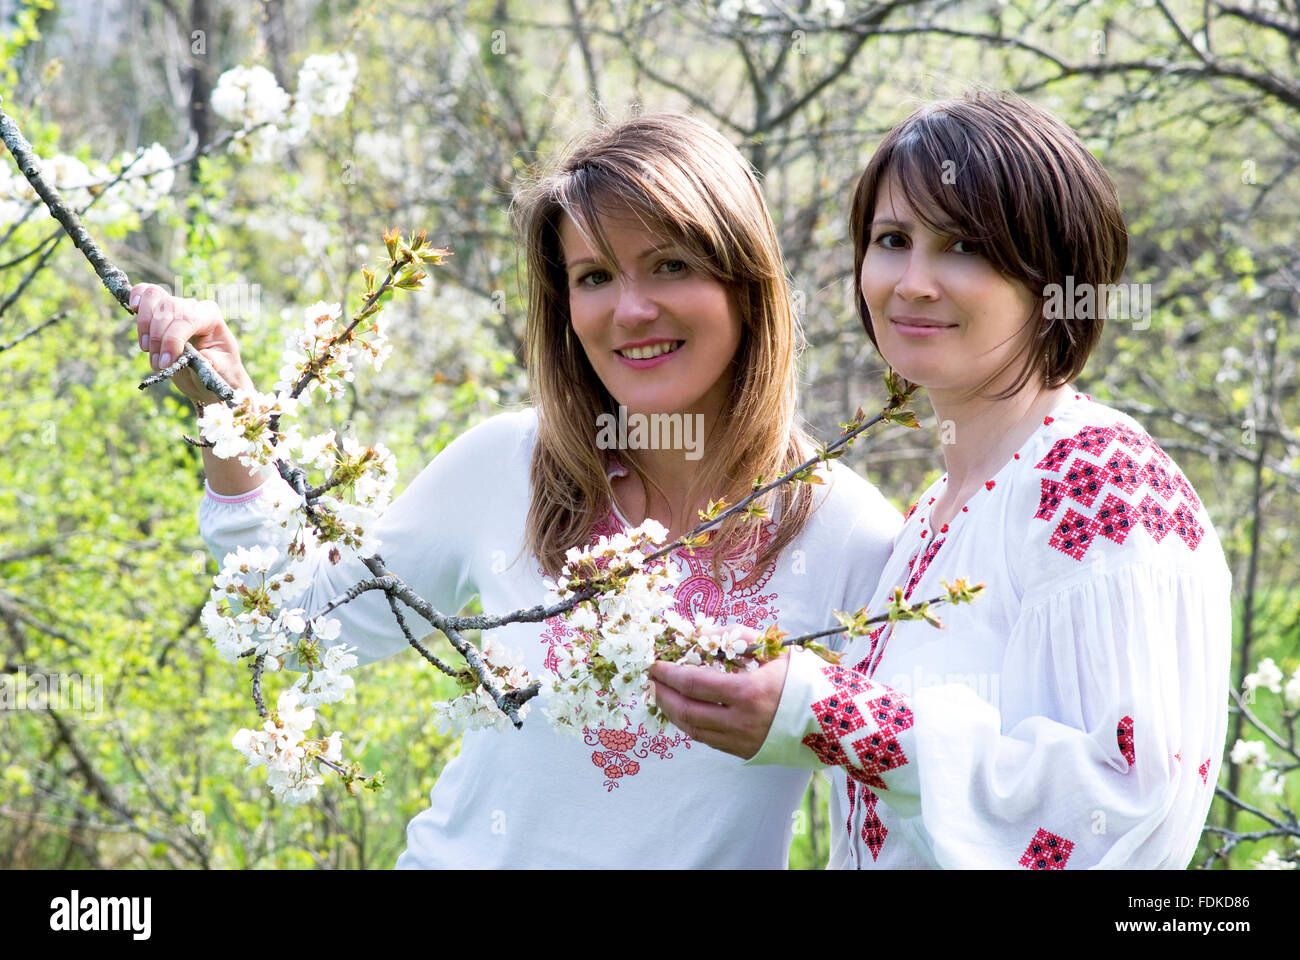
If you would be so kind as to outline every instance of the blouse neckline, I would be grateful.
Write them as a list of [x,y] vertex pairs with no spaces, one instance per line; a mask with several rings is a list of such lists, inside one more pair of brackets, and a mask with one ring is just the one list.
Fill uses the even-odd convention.
[[[1006,475],[1027,456],[1030,450],[1037,442],[1042,432],[1071,407],[1081,402],[1091,402],[1091,396],[1077,391],[1061,401],[1049,411],[1022,444],[983,485],[974,492],[947,523],[943,524],[937,531],[929,524],[930,510],[937,498],[937,493],[948,480],[947,471],[929,486],[913,506],[913,511],[919,519],[919,537],[923,540],[947,535],[962,518],[970,513],[973,506],[977,508],[984,500],[993,495],[1000,485],[1005,486]],[[909,526],[912,518],[909,513]]]

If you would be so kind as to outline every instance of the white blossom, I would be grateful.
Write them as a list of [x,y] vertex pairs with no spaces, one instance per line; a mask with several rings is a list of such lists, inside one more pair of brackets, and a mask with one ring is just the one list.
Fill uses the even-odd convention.
[[233,125],[246,128],[265,122],[278,123],[284,120],[290,103],[289,95],[280,88],[273,74],[262,66],[238,66],[222,73],[210,99],[215,114]]
[[1284,692],[1286,704],[1290,707],[1300,707],[1300,667],[1297,667],[1292,676],[1287,682]]
[[1284,860],[1278,855],[1277,851],[1271,849],[1267,851],[1262,859],[1256,863],[1256,868],[1264,870],[1295,870],[1300,864],[1293,860]]
[[1261,686],[1274,693],[1281,693],[1281,682],[1284,675],[1271,658],[1264,658],[1259,664],[1255,672],[1247,675],[1243,680],[1243,688],[1247,695],[1252,695],[1256,688]]
[[307,56],[298,74],[297,98],[310,112],[326,117],[338,115],[345,109],[357,74],[357,64],[355,56],[349,51]]
[[1230,754],[1230,761],[1235,764],[1246,764],[1263,770],[1268,762],[1268,755],[1266,745],[1261,741],[1247,741],[1238,739]]
[[1281,796],[1285,789],[1285,780],[1275,768],[1264,769],[1256,789],[1262,794],[1273,796]]

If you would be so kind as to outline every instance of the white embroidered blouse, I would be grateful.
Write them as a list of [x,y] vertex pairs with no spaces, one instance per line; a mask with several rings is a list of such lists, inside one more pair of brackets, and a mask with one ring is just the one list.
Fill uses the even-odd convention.
[[[582,740],[557,733],[535,709],[519,731],[472,730],[463,736],[460,752],[443,770],[431,792],[429,808],[412,819],[397,867],[784,867],[808,771],[776,767],[757,769],[673,731],[651,734],[637,718],[640,705],[632,703],[623,728],[586,730]],[[466,432],[436,457],[392,504],[379,523],[380,553],[389,569],[442,612],[456,613],[477,593],[485,613],[501,613],[538,604],[546,594],[537,558],[521,553],[529,498],[529,466],[536,428],[535,411],[501,414]],[[858,609],[874,589],[902,518],[871,484],[839,464],[832,464],[825,485],[813,487],[818,505],[805,529],[766,570],[755,570],[754,557],[729,559],[722,588],[709,578],[710,555],[704,549],[676,561],[678,610],[685,616],[703,611],[722,623],[741,622],[761,630],[779,619],[783,628],[809,632],[835,624],[831,609]],[[279,545],[265,512],[280,477],[239,498],[206,494],[199,508],[200,533],[218,561],[238,546]],[[408,648],[382,593],[372,591],[336,609],[345,642],[355,645],[362,665]],[[569,628],[558,618],[544,623],[513,624],[494,633],[497,640],[524,653],[524,664],[534,676],[555,668]],[[358,560],[332,566],[316,555],[311,591],[297,602],[312,613],[369,572]],[[408,608],[403,613],[417,638],[433,628]],[[619,531],[626,522],[613,512],[593,536]],[[414,654],[408,654],[412,670],[431,669]]]
[[1058,405],[1008,463],[945,524],[934,530],[928,515],[948,478],[935,481],[908,514],[869,611],[882,613],[896,584],[915,602],[945,595],[940,581],[964,577],[988,586],[972,605],[938,607],[945,629],[907,620],[856,639],[838,667],[800,650],[794,655],[774,724],[753,763],[832,768],[832,866],[868,868],[902,867],[1070,869],[1089,867],[1186,868],[1194,852],[1212,800],[1226,733],[1231,630],[1230,575],[1218,540],[1198,496],[1173,462],[1132,419],[1079,393]]

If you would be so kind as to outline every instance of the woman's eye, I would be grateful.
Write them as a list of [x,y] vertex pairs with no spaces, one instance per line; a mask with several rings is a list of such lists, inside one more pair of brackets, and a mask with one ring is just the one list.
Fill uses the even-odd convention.
[[678,259],[671,259],[663,262],[660,266],[660,270],[667,273],[677,273],[684,272],[687,268],[685,261]]
[[598,286],[605,282],[609,279],[609,275],[606,271],[600,270],[593,270],[581,276],[577,282],[579,286],[592,287]]
[[[887,232],[877,237],[875,243],[886,249],[901,249],[905,243],[905,238],[900,234],[896,232]],[[889,242],[891,239],[900,241],[898,245]]]
[[[952,246],[955,252],[966,254],[979,254],[980,251],[979,246],[972,241],[966,240],[955,240]],[[956,249],[961,246],[965,249]]]

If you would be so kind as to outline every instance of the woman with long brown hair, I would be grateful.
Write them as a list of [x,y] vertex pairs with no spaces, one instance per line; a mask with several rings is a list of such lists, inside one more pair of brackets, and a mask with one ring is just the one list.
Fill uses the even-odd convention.
[[987,584],[977,603],[944,611],[945,631],[917,621],[886,624],[855,640],[834,667],[801,650],[752,672],[727,675],[663,662],[653,666],[659,705],[680,730],[754,763],[832,769],[836,867],[1187,867],[1213,798],[1224,743],[1231,629],[1229,572],[1206,510],[1179,468],[1131,418],[1079,392],[1072,385],[1099,339],[1103,318],[1124,319],[1116,300],[1129,242],[1114,187],[1100,165],[1065,123],[1015,95],[976,94],[923,106],[888,133],[858,181],[851,213],[860,318],[873,344],[895,372],[926,389],[941,428],[944,473],[917,499],[897,539],[869,612],[882,614],[896,587],[913,602],[945,595],[944,580]]
[[[709,499],[741,499],[757,476],[775,476],[810,454],[794,415],[800,335],[773,227],[754,174],[730,142],[690,117],[660,113],[594,130],[516,200],[516,222],[528,265],[527,360],[534,406],[491,418],[448,445],[391,505],[376,531],[387,567],[440,610],[457,611],[477,593],[486,611],[501,612],[537,604],[571,548],[653,518],[675,537],[691,529]],[[794,818],[809,777],[806,771],[745,768],[741,761],[645,724],[645,704],[632,700],[621,724],[565,738],[536,715],[519,731],[471,730],[433,788],[430,807],[412,820],[399,866],[778,867],[785,864]],[[878,577],[900,518],[875,489],[843,467],[831,466],[824,486],[788,485],[768,496],[769,521],[755,529],[729,521],[706,548],[676,553],[678,612],[760,629],[775,621],[815,630],[834,608],[857,607]],[[276,542],[267,513],[283,481],[258,479],[206,449],[207,492],[200,508],[200,531],[218,559],[241,545]],[[213,308],[180,301],[165,324],[164,291],[146,286],[139,304],[142,349],[175,356],[190,337],[230,383],[247,385],[233,337]],[[334,611],[363,664],[406,647],[384,597],[372,591]],[[555,671],[574,634],[561,618],[497,630],[495,640],[518,651],[533,676]],[[332,566],[317,559],[310,593],[299,602],[311,611],[369,572],[359,562]],[[196,401],[211,400],[192,379],[176,376],[178,386]],[[433,629],[408,611],[417,637]]]

